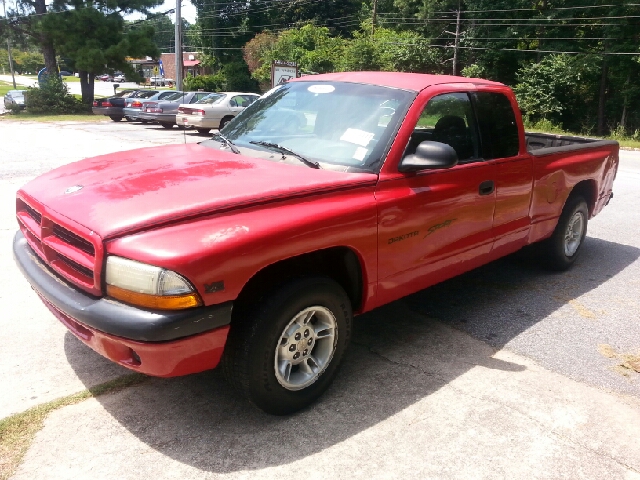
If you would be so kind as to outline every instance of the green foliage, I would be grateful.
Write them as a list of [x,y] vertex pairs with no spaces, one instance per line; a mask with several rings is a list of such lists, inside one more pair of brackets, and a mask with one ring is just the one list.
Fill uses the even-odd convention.
[[485,78],[485,71],[483,67],[477,64],[473,64],[463,68],[461,72],[463,77],[472,78]]
[[222,75],[224,78],[224,90],[229,91],[252,92],[260,92],[259,84],[251,75],[246,64],[241,61],[237,61],[225,65],[222,70]]
[[575,130],[582,130],[581,125],[576,123],[576,117],[585,112],[585,102],[593,102],[597,93],[594,87],[597,83],[598,70],[591,59],[583,56],[575,57],[567,55],[550,55],[539,62],[523,66],[518,73],[519,82],[514,89],[521,109],[531,123],[547,120],[566,129]]
[[[324,73],[337,70],[343,50],[344,41],[339,38],[330,36],[329,29],[308,24],[298,29],[285,30],[279,34],[273,43],[269,43],[261,48],[250,42],[245,52],[258,51],[260,66],[252,72],[254,78],[261,82],[269,82],[271,75],[271,64],[273,60],[295,61],[301,70],[309,72]],[[257,41],[264,41],[259,36]]]
[[225,79],[221,72],[214,75],[202,75],[196,76],[188,75],[184,80],[184,91],[196,91],[201,90],[211,92],[221,91],[224,90]]
[[127,57],[157,56],[159,52],[152,40],[154,32],[153,27],[144,24],[124,32],[124,21],[120,13],[106,13],[89,5],[84,8],[72,10],[58,15],[51,15],[47,17],[45,25],[56,45],[59,53],[68,57],[76,70],[89,72],[93,74],[102,73],[106,70],[119,70],[124,72],[128,77],[133,79],[137,77],[130,64],[126,61]]
[[87,111],[87,107],[81,102],[73,96],[68,93],[68,88],[58,76],[50,76],[45,80],[39,83],[39,87],[28,87],[25,97],[25,105],[28,113],[39,114],[59,114],[82,113]]
[[256,80],[252,78],[246,65],[244,62],[233,62],[226,65],[218,73],[211,75],[187,76],[184,81],[184,89],[187,91],[195,91],[202,90],[211,92],[224,91],[259,92],[259,86]]
[[[12,56],[14,69],[17,74],[34,74],[44,67],[44,59],[42,53],[31,51],[23,51],[12,49]],[[8,73],[10,69],[8,58],[8,54],[6,48],[0,50],[0,69],[4,69]]]

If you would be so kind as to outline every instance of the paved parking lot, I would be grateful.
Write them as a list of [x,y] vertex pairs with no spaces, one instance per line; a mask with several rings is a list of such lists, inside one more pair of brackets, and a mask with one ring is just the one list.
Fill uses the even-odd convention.
[[[640,153],[625,152],[611,205],[591,222],[582,257],[570,272],[550,275],[519,255],[502,260],[357,318],[354,342],[336,382],[324,398],[304,412],[285,418],[270,417],[239,400],[214,371],[175,379],[151,379],[139,385],[52,412],[28,452],[14,478],[276,478],[605,478],[640,479],[640,375],[628,366],[640,352]],[[126,149],[203,140],[198,134],[127,123],[57,124],[0,122],[0,239],[2,243],[0,297],[4,314],[0,323],[0,418],[129,373],[101,358],[69,334],[37,300],[11,259],[11,242],[16,225],[13,215],[15,190],[38,173],[85,157]]]

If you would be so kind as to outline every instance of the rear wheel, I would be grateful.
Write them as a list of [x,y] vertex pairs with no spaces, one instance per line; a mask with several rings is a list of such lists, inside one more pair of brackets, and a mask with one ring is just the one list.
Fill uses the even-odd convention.
[[167,129],[171,129],[173,128],[173,124],[165,123],[161,123],[162,127],[166,128]]
[[122,116],[113,115],[109,116],[112,121],[117,122],[118,122],[122,121],[123,117],[123,116]]
[[293,281],[278,289],[245,318],[234,319],[225,350],[222,367],[227,380],[238,389],[253,403],[267,413],[282,415],[292,413],[311,404],[329,387],[347,347],[351,334],[352,314],[350,301],[342,287],[329,278],[315,277]]
[[125,116],[125,118],[127,122],[131,122],[135,121],[134,119],[128,116]]
[[588,212],[588,207],[585,200],[582,196],[576,195],[568,198],[553,235],[542,243],[545,250],[545,259],[548,266],[555,270],[566,270],[574,263],[579,253],[585,238],[587,232]]
[[225,117],[220,121],[219,128],[220,130],[226,126],[226,124],[230,122],[234,117],[228,116],[226,117]]

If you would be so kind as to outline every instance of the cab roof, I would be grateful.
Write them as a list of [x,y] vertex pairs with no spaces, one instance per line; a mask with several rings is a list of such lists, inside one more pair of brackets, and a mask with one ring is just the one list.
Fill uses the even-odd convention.
[[366,71],[360,71],[358,72],[342,72],[305,76],[291,81],[303,81],[307,82],[324,81],[333,81],[359,83],[383,86],[415,91],[418,92],[433,85],[447,83],[453,83],[458,84],[463,83],[501,86],[505,86],[500,83],[482,79],[445,75],[435,75],[415,73]]

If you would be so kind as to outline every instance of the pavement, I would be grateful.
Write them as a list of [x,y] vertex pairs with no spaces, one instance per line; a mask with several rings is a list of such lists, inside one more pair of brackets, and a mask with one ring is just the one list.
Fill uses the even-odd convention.
[[[118,85],[122,88],[140,88],[140,86],[133,82],[124,82],[120,83],[112,82],[104,82],[97,80],[94,83],[94,96],[99,97],[112,96],[114,93],[113,85]],[[35,86],[38,80],[28,76],[16,75],[15,77],[17,89],[19,89],[31,86]],[[65,82],[69,88],[69,93],[81,95],[81,88],[79,82]],[[0,81],[12,83],[12,79],[11,75],[0,75]],[[67,77],[63,77],[64,81]]]
[[[59,409],[48,416],[13,479],[265,478],[503,478],[640,479],[640,374],[624,366],[633,355],[640,355],[640,201],[640,152],[623,152],[613,202],[589,224],[589,234],[581,257],[572,271],[550,275],[521,254],[506,258],[361,316],[355,320],[354,341],[332,388],[311,408],[290,417],[271,417],[245,403],[225,384],[216,371],[174,379],[151,379],[137,386]],[[0,305],[5,313],[0,320],[0,418],[129,373],[86,348],[51,316],[27,285],[9,254],[15,228],[14,191],[31,178],[58,165],[113,151],[171,143],[201,141],[197,134],[140,125],[108,122],[94,124],[15,122],[0,122],[0,238],[5,254],[0,256]]]

